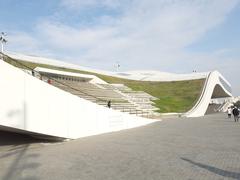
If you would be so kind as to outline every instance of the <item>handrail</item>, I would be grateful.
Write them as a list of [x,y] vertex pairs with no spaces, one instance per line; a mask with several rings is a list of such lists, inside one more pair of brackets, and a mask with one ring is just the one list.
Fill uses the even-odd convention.
[[[75,88],[70,86],[70,85],[65,84],[62,82],[50,77],[47,78],[58,83],[73,90],[75,90],[91,97],[93,97],[97,99],[98,100],[102,101],[106,101],[106,100],[99,98],[93,95],[87,93]],[[5,56],[12,60],[16,63],[30,70],[35,73],[39,73],[38,72],[28,66],[27,66],[24,64],[16,60],[15,60],[4,54]]]
[[[64,86],[76,91],[84,94],[85,95],[92,97],[96,99],[96,103],[97,101],[101,102],[105,102],[106,100],[107,99],[103,99],[95,96],[91,94],[89,94],[85,92],[75,88],[69,85],[50,77],[48,77],[48,79],[56,83],[58,83]],[[11,58],[7,55],[1,53],[3,57],[5,56],[13,61],[19,65],[21,65],[21,66],[26,68],[27,69],[32,71],[32,73],[39,73],[32,68],[18,61]],[[132,110],[129,108],[125,108],[124,110],[124,106],[122,107],[123,109],[122,113],[123,112],[126,110],[130,110],[128,109]],[[138,114],[137,111],[138,111],[136,108],[136,115]],[[4,58],[3,59],[5,62]]]

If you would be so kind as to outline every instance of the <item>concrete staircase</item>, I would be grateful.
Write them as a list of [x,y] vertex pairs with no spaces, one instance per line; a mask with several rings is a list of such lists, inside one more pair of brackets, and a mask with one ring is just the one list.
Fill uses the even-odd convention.
[[126,96],[121,93],[113,87],[110,85],[103,86],[102,84],[94,84],[87,82],[76,82],[64,80],[60,80],[56,79],[58,80],[52,80],[51,83],[52,85],[70,93],[78,96],[85,99],[103,106],[107,106],[107,101],[111,100],[111,108],[119,111],[140,116],[148,116],[150,111],[146,111],[140,108],[139,107],[139,106],[134,103],[129,101],[126,97]]
[[136,108],[141,110],[147,114],[149,115],[156,114],[158,113],[154,112],[159,109],[155,107],[154,104],[153,100],[157,100],[157,98],[152,96],[149,94],[145,92],[141,91],[134,91],[128,87],[122,84],[101,84],[101,86],[105,88],[110,90],[114,90],[118,92],[124,96],[127,100],[136,106]]

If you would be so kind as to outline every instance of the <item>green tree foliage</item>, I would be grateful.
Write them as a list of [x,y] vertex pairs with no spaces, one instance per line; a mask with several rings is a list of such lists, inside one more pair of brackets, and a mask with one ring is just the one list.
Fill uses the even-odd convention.
[[240,108],[240,101],[236,101],[238,102],[234,103],[234,106],[238,106],[236,107]]

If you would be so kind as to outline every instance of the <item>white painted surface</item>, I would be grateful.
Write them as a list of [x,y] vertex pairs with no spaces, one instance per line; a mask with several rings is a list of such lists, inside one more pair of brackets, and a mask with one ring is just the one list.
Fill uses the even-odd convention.
[[96,83],[101,84],[107,84],[106,82],[94,75],[83,74],[79,73],[68,72],[64,71],[56,70],[45,68],[40,67],[36,67],[34,70],[41,73],[42,72],[52,74],[67,76],[76,77],[85,78],[90,80],[90,82],[96,84]]
[[[122,78],[129,79],[144,81],[178,81],[187,80],[200,79],[207,78],[209,72],[197,73],[196,72],[188,74],[177,74],[155,71],[134,71],[124,72],[120,73],[103,71],[87,68],[55,60],[51,60],[51,59],[33,56],[29,56],[13,53],[7,53],[10,57],[21,60],[33,62],[37,63],[41,63],[53,65],[61,67],[66,67],[81,70],[103,74]],[[210,78],[209,76],[207,82],[204,86],[204,90],[201,95],[201,96],[196,104],[190,111],[185,114],[188,117],[196,117],[204,115],[208,107],[209,102],[210,102],[213,91],[216,85],[219,84],[229,96],[233,96],[231,94],[224,86],[219,80],[220,76],[226,84],[230,85],[222,75],[219,72],[215,71],[210,73]]]
[[240,96],[236,97],[233,97],[225,99],[225,103],[224,101],[223,105],[219,110],[219,111],[226,112],[228,108],[229,107],[233,106],[235,102],[236,103],[238,101],[240,101]]
[[61,90],[42,81],[35,78],[19,69],[12,66],[0,60],[0,73],[1,71],[0,82],[1,86],[0,91],[0,125],[20,129],[26,131],[48,135],[73,139],[77,138],[126,129],[140,126],[155,122],[154,120],[147,119],[115,111],[80,98],[69,93]]
[[204,85],[203,90],[198,101],[192,109],[185,114],[185,116],[190,117],[197,117],[204,116],[207,110],[209,104],[211,100],[212,95],[216,86],[216,85],[220,85],[224,92],[230,97],[232,96],[231,92],[229,92],[222,82],[221,83],[220,78],[229,86],[231,86],[229,82],[217,71],[212,71],[214,72],[209,73],[207,80],[206,80]]
[[141,70],[139,71],[131,71],[120,73],[115,73],[115,76],[122,78],[130,79],[134,80],[147,81],[162,81],[160,82],[175,81],[189,80],[198,79],[205,79],[208,73],[206,72],[198,73],[180,74],[171,73],[156,71],[151,71]]
[[23,54],[8,52],[9,53],[5,53],[10,57],[19,60],[27,61],[36,63],[45,64],[67,68],[69,68],[86,71],[102,74],[116,77],[134,80],[151,81],[176,81],[189,80],[206,78],[208,72],[196,73],[180,74],[170,73],[158,71],[151,71],[141,70],[137,71],[119,72],[112,72],[94,69],[81,66],[72,64],[57,60],[46,58],[35,56],[23,55]]

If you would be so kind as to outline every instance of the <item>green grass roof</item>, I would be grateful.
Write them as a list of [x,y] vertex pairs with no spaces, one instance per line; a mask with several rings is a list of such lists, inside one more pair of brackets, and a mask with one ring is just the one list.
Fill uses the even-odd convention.
[[191,109],[196,102],[200,95],[202,90],[205,79],[190,80],[180,81],[165,82],[141,81],[131,80],[120,78],[99,74],[91,72],[54,66],[45,64],[41,64],[25,61],[20,60],[16,60],[6,56],[5,61],[17,67],[25,69],[33,69],[37,67],[41,67],[58,70],[86,74],[90,74],[95,75],[100,78],[109,83],[120,83],[125,85],[131,88],[136,91],[143,91],[155,97],[160,98],[154,101],[157,108],[159,108],[158,112],[164,113],[171,112],[175,112],[180,113],[185,112]]

